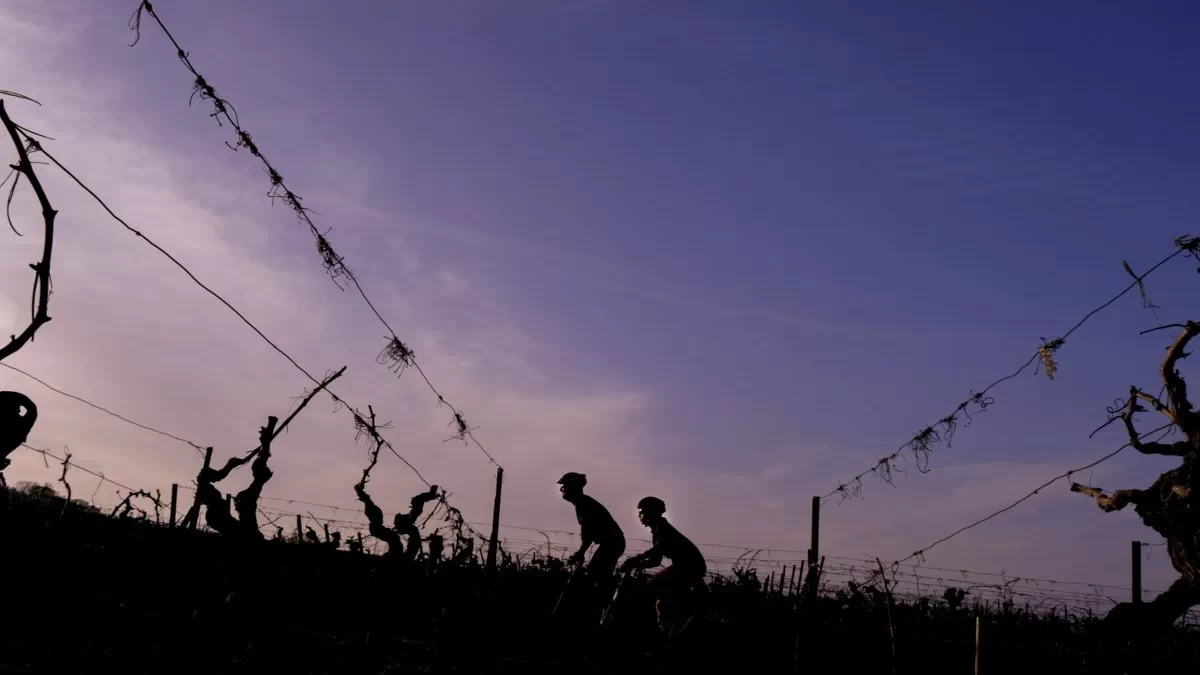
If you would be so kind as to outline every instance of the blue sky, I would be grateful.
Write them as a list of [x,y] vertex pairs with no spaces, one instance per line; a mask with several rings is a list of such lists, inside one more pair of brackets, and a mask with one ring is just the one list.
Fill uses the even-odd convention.
[[[583,465],[612,503],[659,491],[698,539],[804,547],[808,499],[860,470],[1028,356],[1126,283],[1121,259],[1142,270],[1172,250],[1171,237],[1195,230],[1199,94],[1189,85],[1198,12],[1186,3],[1059,3],[1049,12],[1042,3],[688,3],[283,2],[156,3],[167,24],[293,186],[405,335],[434,363],[433,374],[481,425],[480,436],[509,469],[514,519],[547,528],[572,525],[544,478]],[[1,17],[19,39],[6,50],[0,88],[19,89],[47,105],[19,112],[57,132],[60,159],[88,167],[152,231],[158,230],[321,367],[349,366],[345,389],[390,407],[419,466],[430,466],[486,521],[488,475],[481,457],[440,443],[445,423],[415,379],[390,380],[373,361],[381,332],[361,303],[324,281],[308,235],[265,200],[266,178],[247,156],[230,154],[201,104],[188,109],[189,77],[156,27],[144,21],[142,44],[127,49],[129,2],[18,4]],[[244,446],[262,417],[304,385],[186,284],[159,286],[172,272],[110,227],[79,195],[67,193],[55,320],[14,362],[128,412]],[[1059,472],[1121,444],[1117,431],[1086,438],[1131,382],[1151,387],[1166,337],[1136,335],[1158,321],[1130,295],[1089,324],[1062,349],[1058,380],[1028,374],[997,389],[995,406],[933,458],[934,473],[867,487],[867,498],[828,513],[830,546],[893,557],[907,553]],[[1158,541],[1129,514],[1105,516],[1084,499],[1057,493],[957,541],[929,563],[1123,581],[1130,537]],[[129,450],[143,440],[80,411],[45,431],[40,443],[77,445],[103,427],[104,441],[76,456],[151,481],[187,480],[190,458]],[[346,449],[305,447],[276,492],[337,504],[352,500],[325,459],[336,453],[350,482],[359,459],[342,421],[322,411],[312,433]],[[1148,282],[1164,322],[1192,318],[1195,266],[1178,261]],[[1087,478],[1108,488],[1141,486],[1167,467],[1160,459],[1116,459]],[[16,308],[24,303],[26,252],[5,244],[2,294]],[[1160,584],[1174,575],[1161,559],[1146,568]],[[34,389],[0,372],[0,387]],[[64,364],[66,353],[90,365],[82,371]],[[412,487],[396,467],[396,491]],[[22,469],[46,472],[34,457]]]

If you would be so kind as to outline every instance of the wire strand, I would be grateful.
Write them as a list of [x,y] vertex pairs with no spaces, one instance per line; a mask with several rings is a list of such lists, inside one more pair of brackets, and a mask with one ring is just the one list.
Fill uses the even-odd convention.
[[[306,225],[317,242],[318,250],[326,261],[326,266],[335,282],[338,275],[348,278],[370,310],[388,332],[392,340],[402,345],[395,331],[369,297],[356,275],[344,261],[344,256],[336,255],[325,234],[317,228],[309,214],[310,210],[300,205],[302,199],[288,187],[281,174],[267,158],[241,125],[236,112],[228,101],[216,95],[215,90],[194,66],[190,60],[190,53],[185,51],[159,16],[151,3],[143,1],[139,6],[138,17],[143,9],[152,17],[176,50],[177,57],[195,79],[195,93],[212,100],[215,108],[214,117],[222,117],[233,128],[237,136],[237,145],[228,146],[236,150],[240,147],[246,147],[252,155],[259,159],[267,171],[272,183],[271,197],[280,195]],[[415,366],[428,387],[437,398],[439,403],[447,405],[454,412],[454,422],[458,424],[459,431],[456,437],[468,439],[482,452],[489,462],[497,467],[501,466],[492,455],[475,436],[463,420],[462,411],[451,404],[438,390],[417,362],[414,353],[406,349],[405,362]]]
[[[1097,595],[1099,590],[1132,591],[1130,587],[1097,583],[1033,577],[1018,574],[946,568],[922,565],[907,565],[913,568],[913,572],[894,570],[888,574],[919,579],[921,584],[930,586],[957,587],[962,584],[942,577],[920,575],[916,570],[927,570],[973,576],[985,576],[1022,582],[1081,586],[1093,589],[1093,593],[1056,589],[1052,592],[1044,591],[1040,595],[1045,597],[1066,596],[1070,599],[1105,597]],[[874,559],[829,555],[825,555],[831,562],[825,566],[824,573],[849,576],[857,572],[869,574],[876,563]],[[267,507],[258,507],[263,511],[274,515],[306,518],[321,523],[327,523],[362,529],[369,526],[369,522],[332,518],[325,518]],[[700,547],[718,547],[742,550],[790,553],[801,553],[797,550],[746,547],[724,544],[698,543]],[[70,466],[130,492],[135,490],[102,474],[70,461]],[[262,495],[261,499],[353,511],[344,507],[334,507],[330,505]],[[570,531],[501,524],[503,528],[558,534],[578,535]],[[752,565],[769,567],[806,562],[802,560],[779,560],[755,558]],[[705,560],[716,565],[726,565],[738,563],[742,558],[705,556]],[[547,541],[506,538],[511,544],[534,544],[539,548],[546,548]],[[63,458],[50,451],[22,444],[25,448],[61,462]],[[573,547],[559,543],[549,542],[552,550],[570,551]],[[1000,585],[975,585],[982,589],[999,589]],[[838,565],[837,561],[860,563],[862,568],[852,565]],[[1161,590],[1144,588],[1145,593],[1161,593]],[[651,543],[646,539],[630,538],[634,542]],[[191,486],[179,485],[184,490],[195,491]],[[899,583],[918,583],[907,579],[900,579]],[[468,523],[474,525],[489,525],[486,523]],[[971,581],[963,578],[963,584]]]
[[[1134,280],[1111,298],[1089,312],[1060,337],[1047,342],[1015,371],[996,380],[977,393],[973,393],[950,414],[911,438],[891,454],[878,461],[870,468],[843,482],[822,497],[823,502],[841,493],[844,497],[861,495],[861,480],[872,473],[878,473],[887,482],[891,482],[890,463],[900,457],[906,449],[911,449],[918,458],[918,469],[921,461],[920,453],[928,454],[931,443],[940,440],[942,434],[947,435],[947,446],[954,431],[958,416],[974,403],[982,410],[991,404],[987,394],[1001,384],[1017,377],[1039,358],[1045,358],[1046,350],[1055,351],[1090,319],[1142,284],[1146,278],[1175,257],[1189,251],[1193,240],[1181,244],[1181,239],[1176,239],[1176,250],[1159,261],[1140,276],[1132,275]],[[941,434],[937,433],[942,424]]]
[[202,454],[204,450],[203,446],[164,431],[139,423],[83,398],[59,389],[51,385],[28,372],[5,363],[0,362],[0,366],[13,371],[35,381],[51,391],[89,406],[124,422],[134,426],[180,442],[190,446]]
[[[914,552],[904,558],[894,561],[893,564],[899,564],[915,558],[919,559],[931,549],[965,532],[991,520],[1007,512],[1036,495],[1043,489],[1059,481],[1070,477],[1074,474],[1090,469],[1114,457],[1133,445],[1129,441],[1115,450],[1083,466],[1069,470],[1046,481],[1010,504],[953,532]],[[1168,423],[1148,432],[1141,434],[1140,440],[1149,436],[1172,427],[1174,423]]]
[[56,455],[47,449],[40,449],[22,442],[21,446],[25,448],[64,463],[86,473],[98,478],[103,482],[107,482],[133,493],[134,489],[111,479],[104,475],[82,466],[68,458],[65,459]]
[[[109,215],[126,229],[134,234],[167,258],[181,270],[196,284],[237,316],[244,324],[250,328],[275,351],[281,355],[297,370],[315,384],[320,385],[321,381],[314,376],[294,358],[273,341],[241,312],[222,296],[197,278],[186,266],[162,247],[121,218],[92,190],[43,147],[41,152],[53,163],[94,199]],[[402,461],[426,486],[431,485],[415,466],[394,449],[390,442],[384,442],[386,446],[392,454]],[[352,407],[330,389],[326,388],[327,393],[337,402],[346,405],[356,417],[362,417]]]

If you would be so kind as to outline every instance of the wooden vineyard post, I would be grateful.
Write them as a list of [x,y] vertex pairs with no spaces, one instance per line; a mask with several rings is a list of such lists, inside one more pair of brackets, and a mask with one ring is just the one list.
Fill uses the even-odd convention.
[[[897,668],[896,643],[895,624],[892,616],[893,596],[885,570],[880,559],[876,556],[876,561],[879,568],[879,577],[883,585],[887,603],[885,606],[890,640],[891,644],[891,673],[895,675]],[[823,561],[821,565],[823,568]]]
[[981,669],[981,617],[977,615],[975,624],[975,656],[974,671],[975,675],[980,675]]
[[785,593],[785,583],[787,576],[787,565],[784,565],[782,571],[780,575],[779,592],[782,597]]
[[302,517],[298,513],[296,516],[296,539],[298,543],[303,543]]
[[[193,530],[197,529],[199,522],[200,495],[198,489],[196,489],[193,506],[188,515],[194,517],[189,519],[185,517],[185,528]],[[213,451],[213,447],[207,447],[205,451],[203,467],[200,475],[204,475],[210,467]]]
[[494,573],[496,566],[496,557],[500,516],[503,475],[503,468],[497,467],[496,484],[492,524],[487,559],[487,570],[489,574]]
[[178,484],[172,484],[171,492],[170,511],[170,529],[175,529],[176,525],[177,504],[178,492]]
[[820,497],[815,495],[812,499],[811,528],[811,541],[808,553],[808,563],[809,569],[807,586],[805,590],[805,598],[815,598],[817,591],[817,578],[814,572],[817,566],[819,555]]
[[1142,591],[1141,556],[1141,547],[1142,545],[1140,541],[1132,541],[1131,551],[1132,599],[1132,603],[1139,604],[1143,602]]
[[793,564],[792,571],[788,590],[790,595],[794,596],[796,589],[795,585],[796,581],[797,569],[798,565]]

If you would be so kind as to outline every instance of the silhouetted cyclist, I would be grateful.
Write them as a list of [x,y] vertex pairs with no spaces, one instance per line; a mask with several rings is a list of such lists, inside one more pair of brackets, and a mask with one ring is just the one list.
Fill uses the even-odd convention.
[[[27,439],[29,433],[37,419],[37,407],[28,397],[17,392],[5,391],[0,391],[0,471],[4,470],[9,464],[8,455],[21,446]],[[1,473],[0,475],[0,482],[4,481]]]
[[660,630],[668,630],[679,602],[693,589],[702,585],[706,571],[706,563],[698,548],[665,519],[665,502],[653,496],[644,498],[637,503],[639,521],[652,531],[652,547],[643,553],[628,559],[621,566],[622,571],[651,568],[661,565],[664,557],[671,561],[671,565],[653,575],[650,580],[650,589],[656,599],[656,609]]
[[593,498],[583,493],[587,480],[585,475],[572,472],[563,475],[558,482],[563,499],[573,504],[581,531],[581,547],[568,560],[569,564],[582,564],[587,550],[593,543],[597,544],[597,549],[587,569],[587,574],[596,586],[602,589],[611,581],[615,567],[626,546],[624,534],[607,509]]

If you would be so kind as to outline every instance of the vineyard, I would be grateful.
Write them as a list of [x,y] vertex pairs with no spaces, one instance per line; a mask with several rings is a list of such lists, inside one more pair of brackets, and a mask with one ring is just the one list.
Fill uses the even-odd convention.
[[[71,164],[69,147],[21,123],[22,113],[41,104],[34,92],[0,90],[0,117],[11,170],[5,180],[8,224],[14,236],[41,237],[41,257],[28,265],[33,277],[29,320],[0,349],[0,532],[6,544],[3,573],[7,618],[0,646],[0,673],[47,672],[521,673],[822,672],[833,669],[872,673],[1011,672],[1102,673],[1200,672],[1200,422],[1182,374],[1200,327],[1191,315],[1162,320],[1147,288],[1161,270],[1200,262],[1200,237],[1183,234],[1141,271],[1121,260],[1120,283],[1053,339],[1043,338],[997,378],[986,381],[869,466],[813,497],[808,548],[783,550],[697,541],[707,569],[703,585],[684,594],[678,620],[658,625],[653,575],[638,569],[592,585],[571,558],[587,549],[586,526],[577,531],[541,529],[505,519],[505,452],[490,444],[392,318],[387,304],[368,290],[368,274],[337,251],[330,231],[247,129],[252,111],[237,109],[199,69],[201,58],[148,0],[142,0],[129,20],[133,47],[152,29],[192,86],[187,105],[200,106],[228,137],[224,145],[261,172],[267,202],[280,204],[301,227],[315,273],[326,276],[383,334],[374,363],[394,381],[415,387],[446,430],[443,442],[495,478],[490,514],[474,513],[413,454],[409,436],[373,405],[348,399],[357,373],[347,366],[316,368],[245,308],[245,300],[191,264],[187,248],[165,243],[153,229],[120,212]],[[55,330],[55,242],[67,237],[56,220],[63,186],[85,195],[97,214],[227,317],[243,338],[263,347],[305,385],[294,397],[263,404],[258,429],[238,429],[246,449],[214,448],[176,433],[170,421],[148,419],[64,388],[47,375],[14,365],[13,356],[39,350],[36,337]],[[1059,378],[1061,356],[1097,315],[1135,297],[1154,322],[1135,332],[1168,339],[1158,370],[1114,400],[1088,438],[1116,440],[1097,458],[1047,477],[993,511],[893,559],[828,550],[821,537],[821,510],[863,498],[873,488],[929,473],[934,450],[947,449],[1022,375]],[[1130,587],[941,567],[929,557],[936,548],[1051,490],[1094,501],[1091,518],[1128,509],[1154,541],[1133,543]],[[47,412],[66,399],[188,454],[193,471],[162,484],[96,469],[102,457],[42,442]],[[275,491],[294,420],[333,415],[356,462],[305,467],[338,486],[341,502]],[[1147,486],[1096,487],[1089,472],[1127,450],[1176,463]],[[1152,554],[1167,559],[1179,577],[1167,588],[1142,588],[1141,561]],[[15,457],[36,462],[58,480],[38,483],[5,476]],[[648,552],[655,541],[624,532],[625,559]],[[379,477],[396,473],[417,488],[401,496]],[[398,500],[408,508],[384,511]]]
[[[924,597],[890,591],[891,579],[841,583],[850,567],[829,565],[818,599],[807,601],[789,588],[767,588],[750,569],[711,577],[700,616],[670,646],[655,640],[653,624],[635,599],[614,609],[625,619],[600,631],[577,606],[550,616],[569,576],[561,559],[542,556],[526,563],[506,558],[492,577],[477,559],[460,564],[419,560],[405,563],[289,537],[248,550],[212,532],[178,530],[135,513],[104,513],[80,501],[64,511],[64,500],[42,487],[9,492],[3,525],[23,550],[7,567],[7,578],[44,581],[6,585],[9,604],[21,617],[5,632],[4,672],[224,672],[276,668],[284,672],[565,672],[668,672],[681,667],[747,668],[778,672],[818,669],[835,654],[863,672],[952,672],[969,672],[975,656],[977,621],[985,664],[1003,673],[1035,663],[1049,672],[1098,673],[1133,648],[1112,637],[1097,616],[1071,606],[1036,605],[1030,593],[1014,592],[992,599],[966,583],[948,584],[937,594],[937,582],[928,578]],[[1184,623],[1141,644],[1145,666],[1183,668],[1200,665],[1199,627]]]

